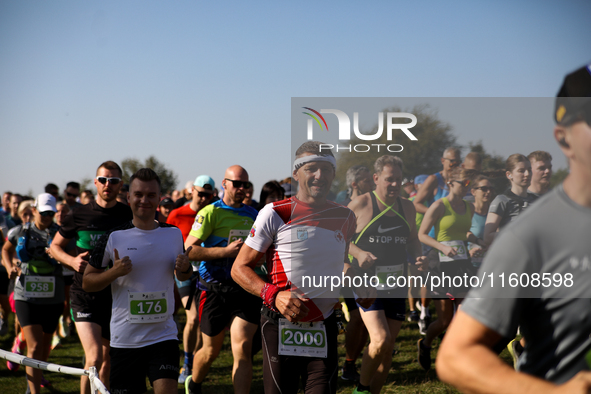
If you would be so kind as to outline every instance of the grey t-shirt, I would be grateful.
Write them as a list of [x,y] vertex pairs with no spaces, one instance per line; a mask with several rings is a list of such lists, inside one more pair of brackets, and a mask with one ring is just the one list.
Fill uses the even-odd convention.
[[[15,284],[14,295],[14,299],[20,301],[24,301],[36,304],[55,304],[64,302],[64,283],[62,275],[62,266],[50,258],[46,250],[58,229],[57,225],[53,224],[46,230],[39,230],[32,222],[29,228],[28,237],[28,241],[26,249],[29,259],[27,262],[21,261],[21,274]],[[28,277],[33,277],[42,278],[41,281],[47,281],[47,278],[54,278],[54,287],[53,297],[25,296],[25,285]],[[16,247],[20,237],[24,236],[27,231],[22,225],[18,225],[9,231],[8,237],[8,241]],[[43,294],[43,292],[37,294]]]
[[[519,326],[526,341],[526,348],[518,364],[518,370],[558,383],[563,383],[580,371],[589,369],[584,357],[591,348],[591,243],[588,238],[591,233],[591,209],[579,205],[572,201],[560,186],[535,202],[534,206],[522,214],[519,220],[508,225],[501,233],[488,252],[478,274],[487,278],[482,287],[474,287],[463,304],[461,310],[504,337],[514,336]],[[509,279],[512,274],[525,286],[513,287]],[[531,281],[535,274],[539,274],[540,282]],[[494,280],[493,285],[488,279],[491,275]]]
[[507,192],[512,194],[514,198],[510,198],[505,194],[498,194],[489,207],[489,213],[494,213],[502,217],[499,228],[503,228],[507,224],[512,221],[537,199],[533,194],[528,192],[527,197],[519,197],[509,191]]

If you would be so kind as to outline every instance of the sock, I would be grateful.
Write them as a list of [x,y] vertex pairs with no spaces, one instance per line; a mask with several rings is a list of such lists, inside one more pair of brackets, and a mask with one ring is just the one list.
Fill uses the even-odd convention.
[[355,360],[346,359],[344,367],[344,369],[348,370],[350,369],[354,369],[355,367]]
[[366,391],[370,391],[370,387],[369,386],[365,386],[360,383],[359,383],[357,387],[357,391],[361,391],[359,392]]
[[188,386],[190,394],[201,394],[201,383],[197,383],[190,379],[189,386]]
[[421,310],[420,317],[421,320],[424,320],[426,318],[427,314],[427,308],[423,307]]
[[192,371],[193,358],[193,354],[189,352],[184,352],[184,365],[187,365]]

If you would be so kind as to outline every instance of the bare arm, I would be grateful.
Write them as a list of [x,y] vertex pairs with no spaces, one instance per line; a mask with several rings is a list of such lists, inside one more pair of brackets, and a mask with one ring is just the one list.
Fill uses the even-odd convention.
[[423,270],[423,265],[426,265],[428,259],[424,256],[422,256],[422,248],[418,236],[418,232],[416,228],[416,220],[414,220],[416,216],[416,211],[414,205],[411,201],[402,198],[402,207],[404,214],[405,218],[409,218],[412,220],[407,220],[410,228],[410,232],[409,237],[407,243],[407,250],[412,260],[416,266],[418,266],[419,270]]
[[83,273],[88,263],[89,256],[89,252],[85,252],[80,254],[76,256],[72,256],[68,254],[65,250],[70,240],[65,238],[58,232],[55,236],[51,244],[50,249],[51,256],[55,259],[61,263],[70,267],[77,272]]
[[188,256],[191,261],[206,261],[224,258],[229,258],[236,257],[244,242],[241,240],[236,240],[224,247],[201,247],[202,240],[193,236],[189,235],[185,242],[185,248],[193,247]]
[[[260,296],[261,292],[266,283],[254,272],[254,268],[263,255],[263,253],[257,251],[245,244],[241,249],[233,265],[231,273],[233,279],[243,288],[248,292],[258,297]],[[309,309],[305,304],[309,299],[298,297],[290,290],[285,290],[278,293],[275,299],[275,307],[288,321],[293,322],[298,321],[307,316]]]
[[433,193],[438,183],[437,179],[435,175],[430,175],[419,189],[413,201],[414,207],[415,205],[416,212],[424,214],[427,212],[428,208],[423,203],[429,200],[433,197]]
[[502,217],[495,213],[489,212],[486,219],[484,231],[483,241],[486,246],[490,246],[496,237],[497,232],[499,228]]
[[485,326],[460,309],[452,321],[439,350],[436,361],[436,370],[441,380],[454,386],[464,393],[475,394],[511,393],[520,394],[565,393],[588,393],[591,389],[591,372],[581,372],[561,387],[533,376],[517,372],[498,357],[491,349],[502,336]]
[[20,272],[19,268],[13,264],[13,258],[15,254],[15,247],[10,241],[6,240],[2,248],[2,263],[6,270],[10,279],[12,279],[21,273]]
[[452,247],[444,245],[432,238],[428,233],[435,223],[443,217],[445,210],[445,208],[441,200],[437,200],[434,204],[430,206],[422,221],[421,226],[418,232],[418,235],[420,242],[438,250],[450,257],[456,254],[454,249]]
[[115,259],[112,268],[107,270],[102,269],[98,269],[90,265],[87,266],[83,277],[83,289],[88,292],[97,292],[102,290],[119,277],[126,275],[132,271],[132,263],[127,255],[120,259],[117,249],[114,249],[114,255]]

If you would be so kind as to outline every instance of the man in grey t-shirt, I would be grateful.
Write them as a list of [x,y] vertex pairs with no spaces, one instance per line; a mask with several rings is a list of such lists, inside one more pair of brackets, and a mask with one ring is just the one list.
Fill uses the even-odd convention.
[[[538,394],[547,392],[582,393],[591,392],[591,373],[585,359],[591,348],[591,244],[588,239],[591,228],[591,108],[591,64],[567,76],[556,100],[554,136],[569,161],[570,173],[562,185],[539,200],[521,216],[520,220],[509,224],[499,236],[488,253],[479,273],[487,278],[482,287],[475,287],[469,294],[448,330],[439,352],[436,365],[439,377],[463,391],[474,393],[496,392],[513,393],[534,392]],[[501,338],[514,332],[519,325],[527,344],[518,364],[519,373],[498,358],[491,349]]]

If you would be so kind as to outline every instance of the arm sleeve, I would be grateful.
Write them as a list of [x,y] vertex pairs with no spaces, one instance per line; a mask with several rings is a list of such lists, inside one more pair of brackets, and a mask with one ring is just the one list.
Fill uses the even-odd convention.
[[245,242],[248,246],[257,251],[263,253],[271,246],[275,239],[277,232],[277,230],[283,221],[276,213],[273,208],[273,204],[268,204],[260,211],[250,231],[250,233]]
[[108,267],[112,265],[112,261],[111,254],[112,250],[111,239],[111,232],[107,232],[100,237],[95,247],[92,251],[91,258],[90,256],[89,264],[95,268],[99,269],[103,269]]
[[205,241],[211,234],[215,225],[213,215],[214,212],[211,204],[200,210],[195,219],[193,225],[189,234],[190,235],[203,241]]
[[493,200],[489,208],[489,213],[494,213],[502,217],[504,217],[506,212],[507,204],[506,198],[502,198],[505,196],[499,195]]
[[65,217],[63,221],[62,225],[59,230],[61,236],[66,239],[72,239],[76,237],[77,230],[74,219],[74,211],[71,210]]
[[[482,286],[472,288],[462,305],[462,310],[489,328],[503,336],[507,337],[515,334],[521,316],[529,298],[535,295],[520,287],[511,287],[508,282],[511,274],[531,273],[532,267],[530,253],[523,243],[511,229],[504,230],[487,253],[478,274],[480,278],[485,275]],[[504,276],[504,284],[500,278]],[[492,275],[492,283],[489,276]]]
[[18,238],[22,228],[22,224],[17,226],[10,229],[7,236],[7,240],[13,245],[16,246],[18,241]]

